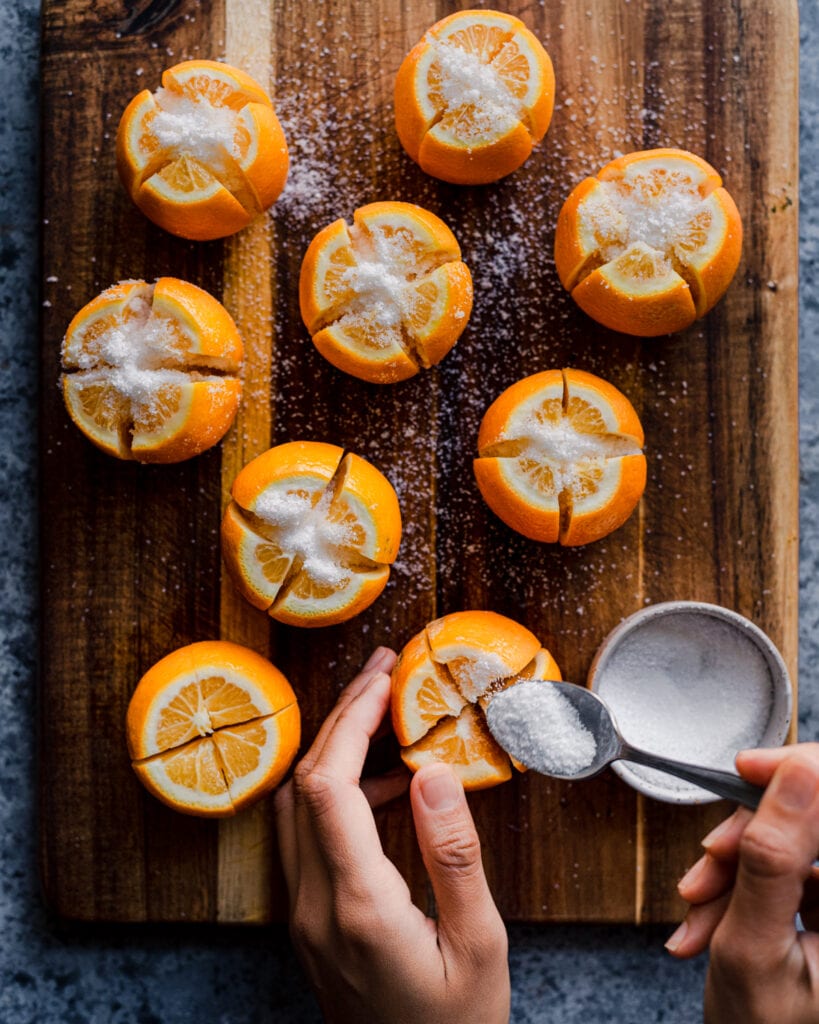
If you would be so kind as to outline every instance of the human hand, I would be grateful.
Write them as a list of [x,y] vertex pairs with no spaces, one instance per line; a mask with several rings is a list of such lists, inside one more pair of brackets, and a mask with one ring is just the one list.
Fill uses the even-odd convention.
[[448,765],[436,764],[420,769],[412,779],[410,794],[416,833],[438,907],[438,920],[426,917],[412,902],[409,889],[394,865],[384,856],[371,809],[406,788],[406,773],[361,781],[360,776],[370,742],[388,711],[394,652],[380,647],[342,694],[292,778],[276,795],[277,825],[282,862],[290,898],[291,932],[328,1024],[452,1024],[507,1024],[511,1007],[506,932],[487,885],[480,857],[480,846],[461,783]]
[[[691,905],[683,923],[667,946],[676,957],[689,957],[702,951],[710,943],[711,953],[705,993],[705,1024],[806,1024],[819,1020],[819,933],[819,888],[811,868],[819,850],[819,744],[805,744],[793,747],[742,752],[735,763],[746,780],[768,787],[755,814],[742,807],[703,840],[706,852],[679,883],[679,892]],[[798,911],[808,932],[798,932],[794,921]]]

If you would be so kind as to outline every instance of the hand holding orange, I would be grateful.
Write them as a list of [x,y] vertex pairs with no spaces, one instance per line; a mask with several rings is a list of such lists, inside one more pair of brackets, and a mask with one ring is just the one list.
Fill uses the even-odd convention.
[[205,641],[182,647],[160,660],[142,677],[129,704],[126,719],[126,736],[133,767],[142,784],[157,798],[181,813],[210,817],[226,817],[264,796],[280,782],[296,754],[300,738],[300,716],[295,694],[283,674],[256,652],[227,641]]
[[559,213],[555,239],[555,257],[558,276],[582,310],[608,328],[630,334],[650,337],[682,330],[707,313],[725,293],[739,264],[743,229],[737,208],[716,170],[698,156],[679,149],[658,149],[632,153],[614,160],[575,187]]
[[217,239],[237,232],[272,205],[284,187],[289,163],[286,141],[271,102],[263,87],[238,68],[212,60],[185,61],[163,72],[161,86],[154,94],[145,89],[130,102],[120,120],[116,143],[117,162],[120,178],[133,201],[149,219],[173,234],[196,240]]
[[391,383],[404,380],[437,363],[451,350],[468,322],[472,307],[472,280],[455,237],[443,221],[420,206],[401,202],[376,202],[355,210],[352,227],[341,218],[318,233],[309,247],[302,265],[300,279],[300,303],[302,317],[320,354],[339,369],[372,383]]
[[542,371],[518,381],[501,394],[485,413],[479,432],[478,445],[479,456],[473,463],[478,487],[490,508],[509,526],[533,540],[576,546],[600,539],[624,523],[640,499],[646,484],[646,462],[641,450],[644,440],[643,430],[633,406],[621,392],[600,378],[576,369]]
[[481,184],[495,181],[520,167],[547,131],[553,111],[555,82],[551,60],[539,41],[518,18],[493,10],[465,10],[449,16],[434,24],[401,64],[395,83],[395,116],[397,135],[408,154],[427,174],[455,184]]
[[322,626],[346,621],[370,605],[385,587],[401,538],[401,518],[397,497],[389,481],[368,461],[337,446],[318,442],[292,442],[272,448],[247,464],[236,477],[222,524],[222,550],[225,563],[239,591],[250,602],[283,623],[301,626]]
[[69,325],[62,347],[62,390],[68,414],[89,440],[108,454],[147,463],[173,463],[195,456],[219,442],[234,420],[243,388],[238,375],[243,357],[243,343],[227,310],[207,292],[189,283],[167,276],[152,284],[132,279],[108,288],[78,312]]
[[528,629],[504,616],[488,611],[455,612],[432,622],[404,647],[392,672],[391,714],[394,731],[402,747],[401,758],[413,771],[432,761],[446,761],[457,773],[467,789],[489,788],[511,778],[511,761],[488,731],[481,708],[483,702],[517,675],[542,679],[561,679],[560,671],[552,657]]

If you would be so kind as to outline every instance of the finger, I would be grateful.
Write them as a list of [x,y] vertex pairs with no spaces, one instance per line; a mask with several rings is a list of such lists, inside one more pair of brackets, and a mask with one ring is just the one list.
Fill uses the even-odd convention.
[[718,860],[737,862],[739,853],[739,844],[746,827],[752,819],[753,813],[749,808],[739,807],[736,811],[708,834],[702,841],[702,845],[711,856]]
[[384,805],[404,793],[409,787],[411,776],[409,772],[405,767],[401,766],[383,774],[362,780],[360,787],[366,798],[371,808],[375,809]]
[[282,867],[290,901],[292,907],[298,887],[299,864],[292,780],[288,781],[276,791],[274,802],[278,845]]
[[737,768],[741,775],[749,781],[757,785],[766,786],[779,765],[796,756],[811,760],[819,769],[819,743],[805,743],[783,747],[769,748],[763,748],[741,751],[737,756],[735,760]]
[[729,891],[733,886],[737,870],[736,862],[718,860],[706,852],[680,880],[677,887],[681,897],[690,904],[702,904],[711,901]]
[[386,861],[369,804],[359,785],[360,774],[371,738],[387,710],[390,694],[390,679],[384,673],[377,673],[365,688],[350,700],[337,717],[319,756],[313,763],[301,762],[294,775],[296,808],[300,845],[314,842],[333,884],[368,892]]
[[717,927],[724,916],[730,900],[730,893],[726,893],[718,898],[696,906],[690,907],[683,922],[665,944],[667,950],[674,956],[680,959],[685,959],[698,955],[707,948]]
[[385,647],[378,647],[373,653],[357,675],[341,692],[334,706],[324,721],[303,760],[311,764],[319,757],[322,749],[338,718],[351,701],[355,699],[371,682],[375,675],[391,671],[397,657],[394,651]]
[[481,936],[494,937],[503,926],[489,890],[482,865],[479,840],[461,782],[449,766],[441,763],[434,763],[421,768],[413,778],[410,790],[416,834],[438,907],[438,923],[439,941],[458,954],[469,953],[469,945]]
[[736,882],[730,904],[725,916],[725,927],[735,949],[753,943],[755,947],[765,949],[771,958],[785,955],[794,940],[794,921],[803,893],[803,887],[819,844],[819,771],[814,758],[795,755],[782,762],[776,770],[756,813],[744,831],[740,844],[740,856]]

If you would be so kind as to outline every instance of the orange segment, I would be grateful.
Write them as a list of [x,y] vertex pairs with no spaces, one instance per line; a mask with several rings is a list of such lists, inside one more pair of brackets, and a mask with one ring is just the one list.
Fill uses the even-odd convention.
[[401,520],[396,494],[384,476],[366,461],[335,446],[316,442],[294,442],[271,449],[251,462],[238,474],[232,489],[233,500],[226,510],[222,526],[222,548],[226,565],[243,597],[281,622],[307,626],[319,626],[344,621],[370,605],[385,587],[400,542]]
[[551,61],[539,41],[519,20],[501,12],[465,10],[435,23],[402,62],[395,83],[395,114],[397,135],[408,153],[428,174],[460,185],[492,182],[518,169],[544,135],[550,123],[554,100],[554,75]]
[[153,94],[145,90],[130,102],[122,117],[117,134],[117,164],[121,179],[133,201],[151,220],[172,233],[196,240],[208,240],[237,232],[273,203],[284,187],[289,159],[285,139],[269,98],[261,86],[239,69],[211,61],[187,61],[163,72],[161,87]]
[[475,479],[487,504],[508,526],[535,540],[576,546],[602,538],[625,522],[642,496],[646,480],[646,464],[641,449],[645,438],[638,416],[626,397],[609,383],[583,371],[569,369],[532,375],[511,386],[488,408],[479,432],[479,456],[474,462]]
[[73,318],[63,343],[63,392],[68,413],[87,438],[103,450],[120,458],[159,463],[177,462],[198,454],[217,443],[230,427],[241,399],[242,384],[236,375],[244,353],[241,339],[229,314],[212,296],[187,282],[163,277],[153,287],[142,281],[121,282],[99,295]]
[[468,703],[456,718],[446,718],[415,743],[402,749],[401,756],[406,765],[414,772],[426,764],[443,761],[453,768],[467,790],[478,790],[491,787],[510,780],[512,774],[510,760],[508,756],[491,736],[480,712]]
[[341,219],[322,230],[312,241],[302,264],[299,291],[302,317],[318,350],[336,367],[372,383],[392,383],[412,377],[422,367],[438,363],[455,344],[467,323],[472,310],[472,284],[470,271],[461,260],[459,245],[445,223],[428,211],[409,203],[379,202],[356,209],[351,228]]
[[394,731],[402,749],[402,757],[412,770],[438,759],[453,765],[467,788],[478,789],[498,784],[511,777],[510,759],[488,734],[481,711],[491,694],[504,687],[517,675],[560,678],[560,671],[553,659],[528,629],[504,616],[485,611],[465,611],[448,615],[431,623],[404,647],[392,672],[391,712]]
[[300,736],[300,719],[295,695],[285,677],[270,663],[251,650],[226,641],[205,641],[178,649],[156,663],[141,679],[131,700],[126,717],[126,737],[135,772],[149,791],[173,808],[184,813],[218,817],[235,813],[239,808],[260,798],[280,781],[295,756]]
[[683,329],[710,310],[726,290],[738,266],[741,254],[742,224],[736,207],[716,171],[703,159],[680,149],[659,149],[628,154],[606,165],[596,176],[580,183],[569,196],[559,215],[555,239],[555,260],[561,281],[584,311],[607,327],[640,336],[654,336]]

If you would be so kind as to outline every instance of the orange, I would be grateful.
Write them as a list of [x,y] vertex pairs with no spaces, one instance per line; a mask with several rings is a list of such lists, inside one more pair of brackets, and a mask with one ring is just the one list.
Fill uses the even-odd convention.
[[142,783],[155,796],[179,812],[208,817],[228,816],[262,797],[280,782],[296,754],[300,739],[300,715],[296,697],[285,676],[268,661],[251,650],[227,641],[204,641],[183,647],[162,658],[142,677],[130,701],[126,718],[126,737],[133,768]]
[[335,367],[374,384],[402,381],[439,362],[456,343],[470,316],[472,305],[472,280],[455,237],[443,221],[422,207],[402,202],[376,202],[355,210],[351,227],[341,218],[319,232],[311,243],[303,261],[300,278],[300,302],[302,317],[316,347]]
[[646,460],[641,451],[645,436],[634,408],[622,393],[601,378],[577,369],[543,371],[518,381],[501,394],[485,413],[479,432],[478,445],[479,457],[473,461],[478,488],[491,509],[509,526],[533,540],[576,546],[600,539],[624,523],[640,499],[646,484]]
[[105,290],[76,314],[69,326],[62,346],[62,390],[68,413],[87,438],[104,451],[119,458],[158,463],[178,462],[199,454],[220,441],[233,421],[241,398],[242,384],[238,376],[243,357],[243,343],[228,311],[210,294],[187,282],[165,276],[152,285],[140,280],[124,281]]
[[428,175],[457,184],[481,184],[495,181],[519,168],[546,133],[553,112],[555,83],[551,60],[538,40],[518,18],[492,10],[463,10],[434,24],[405,58],[397,74],[395,86],[395,120],[398,136],[407,153]]
[[560,670],[552,657],[528,629],[504,616],[488,611],[465,611],[447,615],[429,624],[404,647],[392,672],[391,717],[396,736],[402,747],[402,758],[413,771],[432,761],[445,761],[455,769],[467,789],[488,788],[511,778],[510,759],[489,733],[481,710],[496,692],[508,685],[516,677],[560,680]]
[[274,203],[284,186],[290,162],[285,138],[268,95],[261,86],[241,70],[212,60],[194,60],[181,63],[163,72],[160,87],[154,94],[145,89],[132,99],[121,117],[116,140],[117,164],[122,182],[134,202],[147,217],[169,232],[193,240],[210,240],[236,233]]
[[680,149],[658,149],[632,153],[610,162],[594,177],[585,178],[570,194],[559,214],[555,239],[555,261],[560,279],[582,310],[603,325],[619,332],[648,337],[680,331],[708,312],[725,293],[739,264],[743,229],[737,208],[716,170],[700,157]]
[[253,605],[268,612],[275,620],[297,626],[323,626],[345,621],[368,607],[385,588],[401,538],[401,518],[397,497],[389,481],[368,461],[335,445],[316,442],[293,442],[273,447],[246,465],[236,477],[222,524],[222,552],[227,567],[240,593]]

